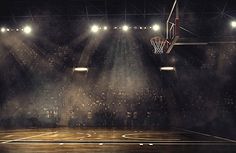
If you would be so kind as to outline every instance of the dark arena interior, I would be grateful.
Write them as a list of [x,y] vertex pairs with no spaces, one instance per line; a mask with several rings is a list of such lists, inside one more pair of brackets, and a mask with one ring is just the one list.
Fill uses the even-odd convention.
[[68,0],[1,0],[0,9],[0,153],[129,153],[236,153],[236,68],[236,9],[235,0]]

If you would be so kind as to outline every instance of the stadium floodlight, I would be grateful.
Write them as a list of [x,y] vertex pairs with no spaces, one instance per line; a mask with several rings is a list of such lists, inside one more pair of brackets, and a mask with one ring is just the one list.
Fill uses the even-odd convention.
[[232,28],[236,28],[236,21],[232,21],[231,24]]
[[96,33],[99,31],[99,26],[97,25],[93,25],[91,28],[91,32]]
[[104,26],[103,29],[104,30],[106,31],[108,28],[107,26]]
[[6,30],[3,26],[1,29],[2,34],[3,33],[7,32],[6,31]]
[[159,31],[160,29],[160,25],[156,24],[155,23],[152,27],[153,31]]
[[74,71],[79,72],[88,72],[88,68],[84,67],[75,67],[77,68],[73,68],[73,72],[76,72]]
[[126,32],[130,29],[129,28],[127,25],[123,25],[122,28],[123,31]]
[[23,29],[24,33],[26,34],[30,34],[32,32],[32,28],[29,26],[25,26]]
[[175,67],[162,67],[161,66],[160,71],[175,71]]

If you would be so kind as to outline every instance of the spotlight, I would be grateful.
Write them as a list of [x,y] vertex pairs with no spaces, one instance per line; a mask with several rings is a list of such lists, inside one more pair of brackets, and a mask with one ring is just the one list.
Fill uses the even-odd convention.
[[232,28],[236,28],[236,21],[232,21],[231,24]]
[[103,29],[104,30],[106,31],[108,29],[107,26],[104,26]]
[[160,26],[158,24],[154,24],[152,27],[153,31],[159,31],[160,30]]
[[160,71],[175,71],[175,67],[162,67],[161,66]]
[[99,27],[97,25],[93,25],[91,28],[91,32],[96,33],[99,31]]
[[84,67],[75,67],[77,68],[73,68],[73,72],[88,72],[88,68]]
[[9,28],[6,29],[9,33],[10,29]]
[[32,28],[29,26],[25,26],[23,29],[24,33],[26,34],[30,34],[32,32]]
[[123,25],[122,30],[126,32],[130,29],[129,28],[127,25]]
[[1,29],[2,34],[3,33],[7,32],[6,31],[6,30],[3,26]]

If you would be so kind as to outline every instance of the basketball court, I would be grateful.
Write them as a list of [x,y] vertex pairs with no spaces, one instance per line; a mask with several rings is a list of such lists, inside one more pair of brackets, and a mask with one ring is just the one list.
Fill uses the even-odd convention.
[[[229,139],[227,138],[191,130],[174,128],[170,130],[138,130],[116,129],[80,128],[60,128],[44,129],[38,128],[36,129],[32,129],[0,130],[0,153],[38,153],[45,152],[49,153],[72,152],[78,153],[89,152],[89,153],[96,152],[107,153],[111,152],[118,153],[134,153],[138,152],[149,153],[226,153],[236,153],[236,140]],[[160,55],[165,53],[167,57],[172,52],[176,46],[182,46],[189,45],[193,46],[215,44],[232,44],[236,43],[235,41],[214,42],[194,41],[184,42],[188,38],[181,39],[181,29],[178,2],[179,1],[175,0],[172,7],[170,8],[170,12],[165,24],[165,37],[157,35],[149,40],[153,48],[153,53]],[[73,72],[77,71],[80,72],[86,72],[90,71],[87,67],[88,59],[84,58],[82,54],[82,62],[80,62],[79,67],[73,69]],[[166,64],[166,67],[161,67],[160,71],[176,71],[175,67],[169,67]],[[85,56],[90,53],[84,52]]]
[[224,152],[224,153],[228,152],[232,153],[236,151],[236,141],[203,133],[181,129],[175,129],[167,131],[143,131],[139,130],[137,131],[133,130],[99,129],[78,129],[58,128],[53,129],[33,129],[11,130],[0,130],[0,148],[1,153],[19,152],[24,153],[55,152],[127,152],[175,152],[197,152],[206,153],[210,150],[217,153]]

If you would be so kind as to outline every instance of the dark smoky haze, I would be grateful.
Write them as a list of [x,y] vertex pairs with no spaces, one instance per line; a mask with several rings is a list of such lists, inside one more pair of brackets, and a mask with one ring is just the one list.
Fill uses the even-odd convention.
[[[234,132],[236,120],[236,86],[236,68],[236,47],[234,43],[214,43],[203,46],[175,46],[172,52],[167,55],[154,55],[149,39],[157,34],[151,31],[131,30],[126,33],[119,29],[124,21],[132,26],[141,24],[145,25],[154,23],[155,17],[141,16],[115,16],[121,9],[114,12],[107,10],[112,15],[103,18],[93,17],[95,9],[88,7],[88,11],[91,15],[77,16],[69,14],[63,16],[63,12],[71,13],[73,9],[60,10],[46,9],[42,3],[42,8],[31,12],[33,17],[15,18],[15,22],[5,22],[11,25],[22,23],[27,18],[26,23],[33,26],[33,33],[28,36],[18,32],[11,32],[0,35],[0,127],[5,128],[56,127],[93,127],[142,128],[159,128],[164,129],[174,127],[183,127],[191,129],[202,129],[225,134],[235,138]],[[188,41],[195,37],[201,42],[206,41],[210,42],[227,41],[224,37],[230,35],[227,39],[235,40],[235,30],[229,30],[228,19],[224,14],[219,18],[209,13],[205,15],[198,13],[199,5],[195,6],[187,1],[183,1],[180,14],[181,34]],[[110,26],[107,31],[94,34],[90,32],[90,25],[97,23],[102,24],[104,20]],[[160,66],[174,66],[176,71],[165,72],[160,70]],[[158,12],[158,23],[165,23],[166,13]],[[87,67],[89,72],[78,72],[73,69],[77,67]],[[143,7],[143,3],[136,2],[137,8]],[[128,7],[127,14],[136,13]],[[160,5],[169,8],[165,1]],[[147,2],[144,6],[151,6],[151,2]],[[164,30],[157,35],[164,35]],[[113,30],[116,25],[119,30]],[[2,19],[1,24],[7,19]],[[161,24],[162,31],[165,27]]]

